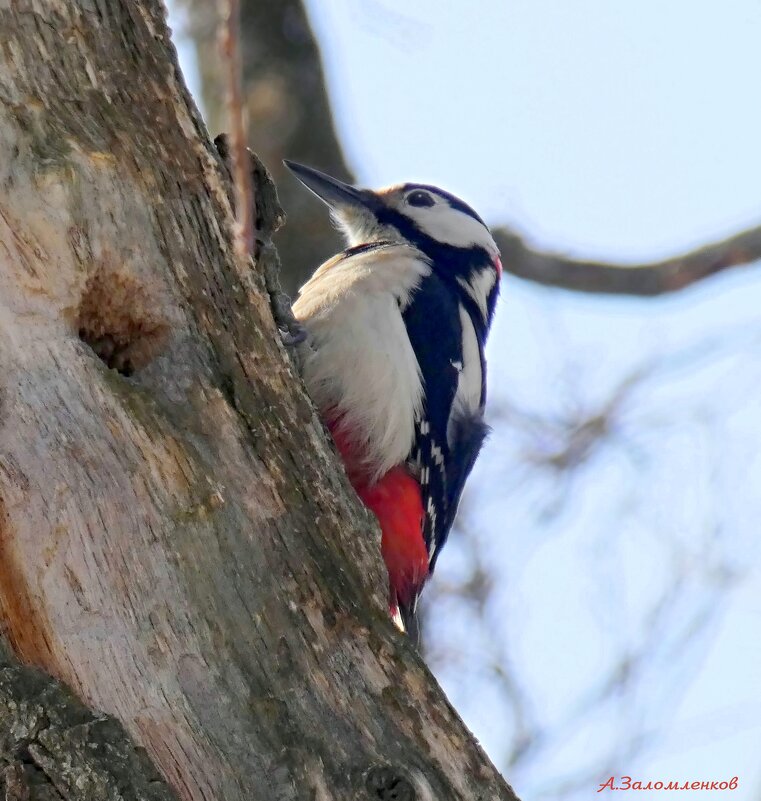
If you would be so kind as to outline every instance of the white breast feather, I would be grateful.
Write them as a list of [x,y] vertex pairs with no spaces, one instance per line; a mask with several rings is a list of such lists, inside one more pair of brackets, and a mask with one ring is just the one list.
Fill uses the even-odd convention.
[[427,258],[414,248],[399,244],[345,258],[333,259],[322,266],[302,289],[293,309],[295,315],[307,329],[309,336],[304,348],[304,378],[311,395],[321,412],[338,411],[365,457],[366,465],[374,479],[408,458],[414,439],[414,423],[422,408],[423,390],[419,366],[405,327],[401,310],[407,304],[410,294],[430,268]]
[[463,354],[462,365],[459,369],[458,384],[449,420],[447,435],[450,446],[452,442],[452,422],[464,414],[468,415],[477,411],[481,404],[482,380],[482,370],[479,346],[474,326],[469,315],[463,306],[459,303],[459,313],[462,329]]

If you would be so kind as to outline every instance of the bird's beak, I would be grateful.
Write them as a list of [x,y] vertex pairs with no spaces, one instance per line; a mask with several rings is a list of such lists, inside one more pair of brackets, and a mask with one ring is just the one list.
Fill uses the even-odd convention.
[[313,168],[284,159],[284,164],[295,176],[305,186],[332,209],[339,210],[346,207],[367,206],[370,193],[366,191],[355,188]]

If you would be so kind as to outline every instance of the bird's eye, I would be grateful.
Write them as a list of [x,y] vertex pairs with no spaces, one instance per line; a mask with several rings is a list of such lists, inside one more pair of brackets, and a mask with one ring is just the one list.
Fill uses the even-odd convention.
[[418,207],[432,207],[435,203],[434,198],[427,192],[420,190],[416,190],[407,195],[407,201],[410,205]]

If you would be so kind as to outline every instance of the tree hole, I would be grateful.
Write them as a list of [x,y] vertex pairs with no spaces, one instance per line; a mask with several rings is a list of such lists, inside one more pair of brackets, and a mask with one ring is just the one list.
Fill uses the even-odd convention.
[[164,348],[168,340],[170,327],[158,311],[159,303],[134,276],[126,272],[101,269],[94,273],[88,281],[81,300],[77,321],[78,335],[107,366],[125,376],[131,376],[149,364]]
[[375,765],[366,773],[365,784],[371,798],[380,801],[416,801],[417,795],[410,781],[388,765]]

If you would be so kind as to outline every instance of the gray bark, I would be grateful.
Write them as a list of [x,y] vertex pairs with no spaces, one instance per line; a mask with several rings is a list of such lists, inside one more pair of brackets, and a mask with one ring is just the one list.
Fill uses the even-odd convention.
[[[0,455],[0,620],[15,655],[68,685],[87,706],[117,718],[181,799],[514,799],[512,793],[470,735],[409,643],[389,623],[378,530],[355,499],[280,343],[264,289],[261,263],[253,271],[233,258],[230,205],[223,169],[181,79],[159,2],[116,0],[17,2],[0,4]],[[44,712],[52,720],[64,711],[65,702],[54,698]]]
[[0,641],[0,796],[6,801],[115,801],[171,801],[174,796],[148,759],[143,749],[134,746],[120,724],[112,718],[92,713],[66,689],[36,669],[20,666]]

